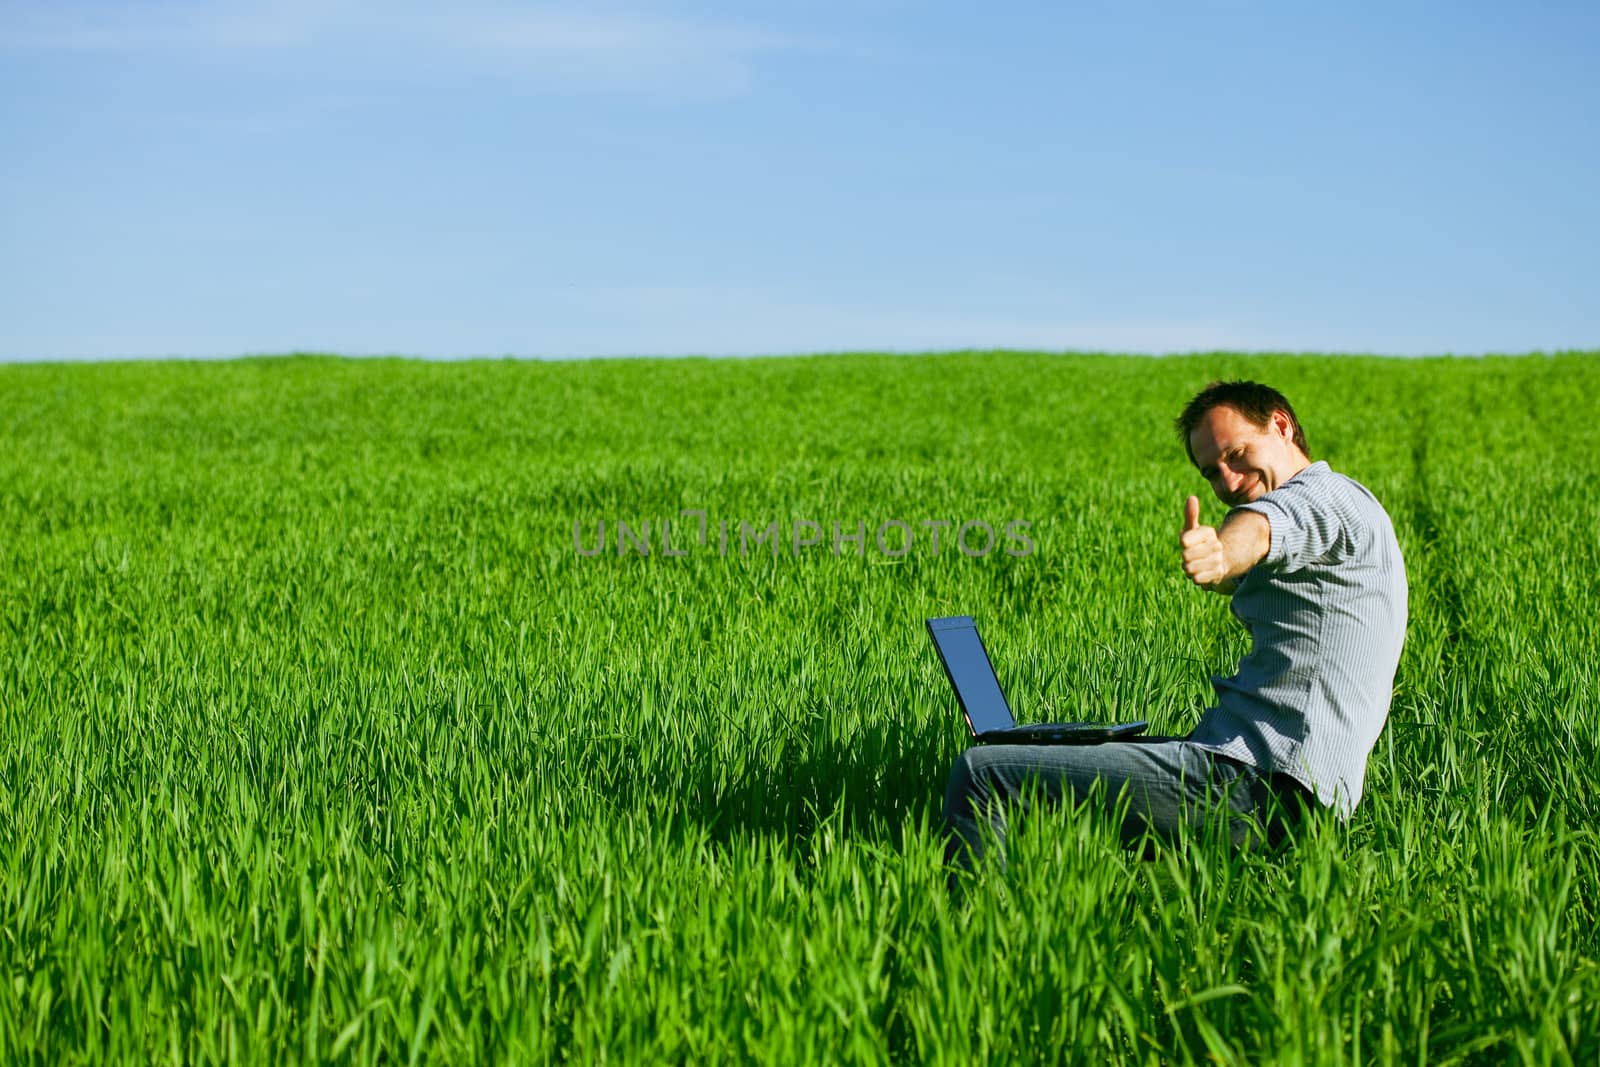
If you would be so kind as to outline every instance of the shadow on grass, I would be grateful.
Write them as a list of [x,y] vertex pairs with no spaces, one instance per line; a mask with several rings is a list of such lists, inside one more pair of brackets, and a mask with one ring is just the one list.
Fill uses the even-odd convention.
[[882,720],[848,732],[837,730],[828,716],[814,715],[800,723],[780,718],[757,731],[728,722],[725,734],[704,733],[692,748],[649,746],[634,738],[612,738],[585,745],[579,773],[615,807],[658,814],[676,825],[704,830],[713,842],[725,843],[737,837],[774,835],[804,841],[822,824],[876,842],[899,844],[908,820],[938,822],[946,777],[964,739],[948,722],[917,721],[902,712],[889,712]]

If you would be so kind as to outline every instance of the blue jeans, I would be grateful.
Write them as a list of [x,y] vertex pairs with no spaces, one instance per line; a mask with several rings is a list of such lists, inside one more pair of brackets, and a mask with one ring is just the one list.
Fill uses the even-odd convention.
[[1008,812],[1024,811],[1034,804],[1080,803],[1090,797],[1096,782],[1102,783],[1104,801],[1114,809],[1124,797],[1128,802],[1120,830],[1125,845],[1142,837],[1147,829],[1168,840],[1184,826],[1197,828],[1210,819],[1226,822],[1227,837],[1234,847],[1276,846],[1312,799],[1308,790],[1287,776],[1261,774],[1247,764],[1204,749],[1184,738],[1151,737],[1089,745],[991,745],[970,747],[957,759],[947,782],[944,816],[948,833],[946,860],[958,866],[975,866],[990,845],[998,846],[1002,865]]

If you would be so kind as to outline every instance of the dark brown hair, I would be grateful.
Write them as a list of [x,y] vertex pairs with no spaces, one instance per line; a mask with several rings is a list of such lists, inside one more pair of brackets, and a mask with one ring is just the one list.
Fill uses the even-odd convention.
[[1173,424],[1193,464],[1195,460],[1190,441],[1190,436],[1202,417],[1214,407],[1227,407],[1236,411],[1259,429],[1266,430],[1275,411],[1283,411],[1289,418],[1293,430],[1292,441],[1309,459],[1311,455],[1299,420],[1286,397],[1275,389],[1252,381],[1213,381],[1191,399]]

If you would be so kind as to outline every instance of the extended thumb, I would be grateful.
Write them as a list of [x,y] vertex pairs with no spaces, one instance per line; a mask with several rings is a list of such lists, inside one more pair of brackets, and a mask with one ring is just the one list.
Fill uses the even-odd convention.
[[1197,529],[1199,525],[1199,510],[1200,506],[1198,497],[1192,495],[1187,498],[1185,509],[1184,532]]

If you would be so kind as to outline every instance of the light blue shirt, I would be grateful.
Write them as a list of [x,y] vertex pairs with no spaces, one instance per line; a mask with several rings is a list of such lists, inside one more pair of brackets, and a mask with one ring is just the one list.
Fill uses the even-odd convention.
[[1408,591],[1404,565],[1391,521],[1375,497],[1361,484],[1318,461],[1259,499],[1234,510],[1256,511],[1270,521],[1270,546],[1265,558],[1243,577],[1231,599],[1231,610],[1251,634],[1252,646],[1231,678],[1212,677],[1218,702],[1203,715],[1190,740],[1262,770],[1290,775],[1347,818],[1362,796],[1367,758],[1386,722],[1407,621]]

